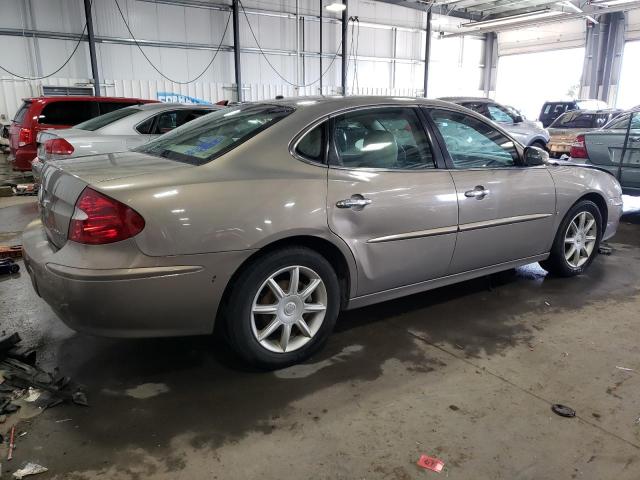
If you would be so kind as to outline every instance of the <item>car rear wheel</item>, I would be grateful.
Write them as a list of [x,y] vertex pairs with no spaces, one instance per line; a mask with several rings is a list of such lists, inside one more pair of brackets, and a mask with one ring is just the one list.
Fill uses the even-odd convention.
[[572,207],[565,217],[557,233],[552,247],[550,256],[547,260],[540,262],[541,266],[550,273],[560,276],[567,277],[581,274],[587,269],[597,254],[602,234],[601,228],[602,224],[602,216],[597,206],[591,201],[583,200]]
[[287,248],[258,258],[240,275],[234,285],[226,308],[225,319],[229,339],[236,352],[247,362],[260,368],[273,369],[285,367],[306,359],[323,345],[333,329],[339,310],[340,296],[338,279],[329,262],[322,256],[308,248]]

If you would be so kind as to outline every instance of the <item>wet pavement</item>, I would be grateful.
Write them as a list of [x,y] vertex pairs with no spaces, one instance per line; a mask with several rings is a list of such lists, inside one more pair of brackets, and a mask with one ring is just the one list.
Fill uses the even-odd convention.
[[[86,387],[91,407],[58,406],[23,424],[14,461],[1,460],[5,479],[25,461],[36,461],[50,470],[36,478],[81,479],[253,479],[421,479],[435,475],[414,465],[421,453],[437,456],[446,463],[442,476],[455,479],[640,478],[640,214],[628,215],[612,243],[614,254],[598,257],[587,275],[571,279],[552,278],[535,265],[342,314],[326,348],[307,363],[269,374],[243,369],[221,342],[206,337],[151,340],[113,340],[79,335],[67,329],[35,294],[26,275],[0,278],[0,330],[19,331],[28,345],[38,346],[41,365],[58,368]],[[0,234],[11,240],[35,212],[33,202],[0,208]],[[578,410],[578,418],[564,419],[551,413],[551,403],[564,403]]]

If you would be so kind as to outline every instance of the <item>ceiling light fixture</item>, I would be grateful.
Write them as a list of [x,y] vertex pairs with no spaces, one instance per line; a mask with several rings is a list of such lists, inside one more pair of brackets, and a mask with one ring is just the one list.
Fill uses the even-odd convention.
[[344,11],[347,7],[344,3],[333,2],[325,7],[326,10],[334,12],[340,12]]

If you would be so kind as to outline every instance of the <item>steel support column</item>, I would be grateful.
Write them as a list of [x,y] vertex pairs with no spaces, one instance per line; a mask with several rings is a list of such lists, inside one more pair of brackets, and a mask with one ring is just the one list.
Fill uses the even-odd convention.
[[599,24],[588,26],[582,77],[581,82],[581,97],[586,98],[597,99],[612,103],[615,103],[620,76],[626,24],[624,12],[615,12],[602,15],[598,17]]
[[320,74],[319,85],[320,93],[322,96],[323,88],[323,63],[322,59],[323,49],[323,0],[319,0],[319,70]]
[[346,8],[342,12],[342,22],[341,26],[342,42],[342,46],[341,50],[342,56],[342,78],[341,80],[342,94],[346,96],[347,92],[347,67],[348,63],[347,36],[348,23],[349,18],[348,11],[348,0],[342,0]]
[[91,0],[84,0],[84,4],[86,23],[88,40],[91,66],[94,86],[94,92],[95,96],[100,96],[100,87],[99,70],[98,70],[95,44],[95,40],[92,17],[91,4]]
[[426,28],[425,52],[424,63],[423,97],[424,95],[425,99],[428,95],[428,81],[429,73],[430,53],[431,47],[432,25],[432,9],[429,9],[427,13]]
[[233,0],[232,8],[233,24],[233,36],[234,56],[235,78],[237,97],[237,101],[239,102],[243,101],[242,81],[241,72],[240,46],[239,25],[239,10],[240,6],[238,0]]
[[495,91],[495,71],[497,56],[497,34],[494,32],[488,32],[485,37],[484,50],[484,62],[482,82],[482,87],[485,97],[490,97],[491,93]]

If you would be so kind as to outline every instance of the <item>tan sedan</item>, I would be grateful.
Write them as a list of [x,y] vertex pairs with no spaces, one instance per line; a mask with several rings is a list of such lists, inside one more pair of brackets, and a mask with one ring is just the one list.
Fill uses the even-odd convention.
[[42,218],[29,225],[23,237],[26,264],[36,290],[71,328],[92,334],[127,337],[210,334],[218,323],[241,357],[266,369],[285,366],[305,359],[324,343],[332,330],[340,311],[388,300],[534,262],[560,276],[580,275],[596,257],[599,242],[614,235],[621,212],[621,189],[614,177],[595,168],[550,164],[546,152],[534,147],[524,148],[497,125],[478,114],[451,103],[408,98],[334,97],[293,99],[238,106],[207,115],[128,153],[108,154],[46,164],[39,201]]

